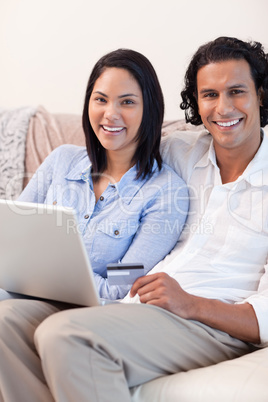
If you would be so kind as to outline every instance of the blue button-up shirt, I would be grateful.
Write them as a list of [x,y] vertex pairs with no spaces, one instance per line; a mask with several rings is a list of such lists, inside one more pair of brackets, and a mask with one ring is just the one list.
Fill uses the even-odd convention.
[[146,273],[169,252],[177,242],[186,218],[188,209],[188,192],[184,182],[172,169],[165,165],[159,170],[155,161],[152,177],[136,180],[136,166],[132,167],[116,184],[109,184],[99,199],[95,198],[91,173],[91,165],[85,148],[72,145],[63,145],[54,150],[41,165],[19,198],[20,201],[34,202],[61,205],[74,208],[77,214],[79,231],[82,235],[94,274],[96,283],[101,297],[113,299],[121,298],[126,294],[130,287],[109,285],[106,276],[106,267],[108,263],[116,262],[131,263],[143,263]]

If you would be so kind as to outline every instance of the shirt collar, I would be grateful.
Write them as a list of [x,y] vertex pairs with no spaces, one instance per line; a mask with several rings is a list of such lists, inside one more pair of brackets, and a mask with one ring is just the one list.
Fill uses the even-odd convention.
[[[262,142],[256,154],[243,173],[236,181],[235,184],[243,180],[247,181],[252,186],[260,187],[264,185],[268,185],[268,137],[266,133],[261,128]],[[215,151],[211,136],[211,142],[209,148],[202,158],[196,163],[195,168],[200,167],[206,167],[210,163],[218,169]]]
[[81,174],[91,168],[91,163],[89,166],[89,160],[88,158],[84,158],[78,162],[69,172],[65,177],[65,179],[70,180],[81,180]]
[[86,182],[91,182],[91,170],[92,164],[90,163],[88,167],[83,170],[82,171],[80,174],[80,179]]
[[262,142],[256,154],[243,173],[240,177],[241,181],[243,179],[253,186],[260,187],[264,185],[268,186],[268,157],[267,159],[268,151],[268,138],[263,129],[261,129],[262,138]]
[[[137,166],[135,165],[126,172],[118,183],[114,184],[117,190],[119,195],[125,204],[129,204],[138,192],[147,181],[148,177],[147,176],[144,180],[143,178],[136,179],[137,171]],[[159,168],[155,159],[154,162],[152,169],[152,174]]]
[[[117,191],[119,196],[125,204],[129,204],[137,193],[141,188],[147,180],[147,178],[144,179],[140,178],[136,180],[137,170],[136,164],[126,172],[118,183],[109,183],[110,186],[114,187]],[[92,181],[91,170],[92,166],[91,164],[85,167],[85,161],[80,161],[67,175],[65,178],[68,180],[82,180],[92,185]],[[156,160],[155,160],[153,165],[152,174],[158,167]]]
[[216,160],[216,156],[214,147],[212,139],[212,135],[211,137],[211,141],[208,149],[201,159],[195,164],[194,168],[205,167],[206,167],[210,164],[208,163],[212,163],[212,165],[218,169],[218,168]]

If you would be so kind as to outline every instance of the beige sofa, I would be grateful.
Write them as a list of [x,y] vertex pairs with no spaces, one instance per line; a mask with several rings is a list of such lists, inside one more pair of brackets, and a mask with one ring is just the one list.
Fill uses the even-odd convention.
[[[166,376],[142,385],[131,390],[133,402],[210,402],[268,402],[268,347],[244,356],[209,367],[189,371]],[[70,143],[84,145],[84,138],[81,125],[81,116],[66,114],[51,114],[42,107],[38,107],[36,113],[30,118],[25,144],[25,170],[26,178],[23,185],[27,183],[30,177],[48,154],[56,147],[64,143]],[[199,130],[199,128],[188,125],[182,120],[171,122],[165,122],[163,126],[163,135],[167,135],[175,130]]]

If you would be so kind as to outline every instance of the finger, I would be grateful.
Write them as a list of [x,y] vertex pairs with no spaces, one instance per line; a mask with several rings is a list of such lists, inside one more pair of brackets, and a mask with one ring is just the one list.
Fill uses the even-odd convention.
[[154,281],[156,277],[157,274],[151,274],[153,275],[148,275],[140,277],[134,282],[130,291],[130,296],[133,297],[136,295],[141,288]]
[[161,287],[158,279],[155,279],[155,280],[151,282],[146,284],[138,289],[137,292],[140,297],[145,295],[147,294],[149,298],[149,294],[151,294],[152,296],[153,292],[156,296],[159,291]]
[[157,291],[153,290],[154,291],[149,291],[142,293],[144,294],[139,294],[140,302],[146,304],[153,304],[153,302],[159,299],[160,295],[157,294]]
[[132,297],[136,295],[139,289],[149,282],[151,282],[147,280],[147,276],[143,276],[138,278],[137,278],[133,284],[131,289],[130,292],[130,296]]
[[172,289],[168,286],[166,285],[170,285],[170,282],[166,283],[165,278],[164,279],[161,277],[157,276],[154,281],[151,282],[143,286],[137,290],[137,292],[139,296],[142,303],[148,303],[149,301],[156,300],[161,300],[165,301],[169,300],[171,296],[170,293]]
[[162,308],[171,312],[173,312],[171,307],[169,303],[167,303],[165,299],[160,298],[158,299],[153,299],[146,302],[147,305],[153,305],[157,307]]

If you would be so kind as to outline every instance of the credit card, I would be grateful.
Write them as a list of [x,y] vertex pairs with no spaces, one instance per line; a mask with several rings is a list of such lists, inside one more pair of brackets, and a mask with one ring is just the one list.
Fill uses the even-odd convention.
[[144,268],[143,264],[131,263],[111,263],[107,265],[107,276],[109,285],[129,285],[133,284],[135,280],[139,277],[144,275]]

